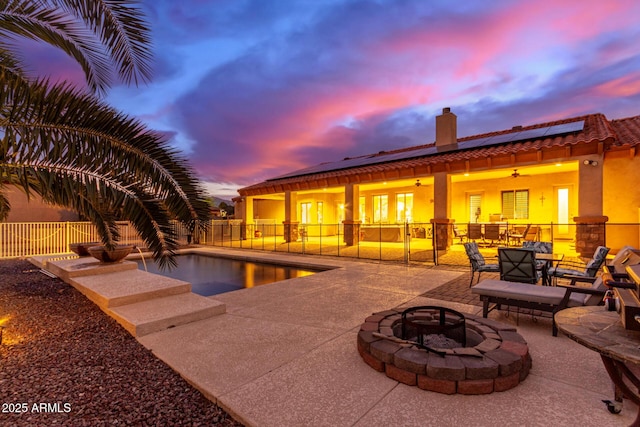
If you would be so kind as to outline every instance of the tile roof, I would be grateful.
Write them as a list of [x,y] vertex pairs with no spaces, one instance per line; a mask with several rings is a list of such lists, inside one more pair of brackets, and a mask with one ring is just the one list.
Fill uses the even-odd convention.
[[612,147],[640,144],[640,116],[610,121],[602,114],[593,114],[567,119],[466,137],[457,139],[458,143],[478,139],[576,122],[584,120],[584,128],[580,131],[567,134],[557,135],[469,149],[438,152],[425,156],[384,162],[384,158],[391,154],[404,153],[410,156],[410,152],[436,146],[433,143],[361,156],[344,160],[365,158],[374,159],[379,156],[381,162],[359,166],[340,168],[340,162],[335,162],[336,166],[315,173],[316,166],[297,171],[279,178],[275,178],[240,189],[240,195],[257,195],[305,182],[333,180],[342,178],[341,182],[349,177],[402,169],[439,165],[455,162],[461,162],[528,152],[538,152],[581,144],[600,143],[607,144]]
[[616,139],[612,146],[617,147],[633,147],[640,144],[640,115],[628,118],[613,120],[610,123],[616,135]]

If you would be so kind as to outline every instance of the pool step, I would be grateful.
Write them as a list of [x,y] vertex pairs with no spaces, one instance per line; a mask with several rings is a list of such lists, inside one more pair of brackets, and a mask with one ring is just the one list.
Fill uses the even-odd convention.
[[163,297],[111,308],[107,312],[134,336],[138,337],[173,327],[204,319],[225,313],[226,307],[224,303],[189,292],[170,296]]
[[64,254],[34,257],[28,259],[34,264],[41,268],[45,269],[67,282],[72,278],[113,273],[123,271],[137,270],[138,266],[136,262],[130,261],[125,261],[114,263],[102,263],[92,257],[81,257],[71,254]]
[[103,310],[120,306],[168,296],[192,292],[190,283],[135,269],[131,270],[104,274],[76,277],[71,277],[66,281],[77,289],[95,303]]
[[98,263],[87,258],[61,256],[56,258],[48,257],[44,259],[29,259],[32,263],[51,272],[75,288],[96,304],[106,313],[112,317],[134,336],[138,337],[162,330],[215,316],[226,312],[226,305],[218,301],[195,294],[191,292],[191,283],[143,271],[137,269],[137,263],[128,261],[112,264]]

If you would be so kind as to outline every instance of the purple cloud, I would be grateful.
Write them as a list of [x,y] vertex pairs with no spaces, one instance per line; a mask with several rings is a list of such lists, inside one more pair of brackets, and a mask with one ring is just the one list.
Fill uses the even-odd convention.
[[[297,0],[266,1],[144,0],[144,6],[153,27],[156,80],[146,89],[117,89],[116,106],[145,120],[150,126],[174,136],[175,145],[183,148],[201,177],[219,188],[235,188],[326,161],[433,142],[435,117],[446,106],[458,115],[459,137],[600,111],[611,118],[637,115],[640,95],[640,57],[634,45],[640,34],[637,23],[640,7],[636,0],[614,0],[588,5],[576,0],[462,2],[409,0],[401,1],[335,0],[316,2]],[[66,65],[55,63],[56,75],[67,76]]]

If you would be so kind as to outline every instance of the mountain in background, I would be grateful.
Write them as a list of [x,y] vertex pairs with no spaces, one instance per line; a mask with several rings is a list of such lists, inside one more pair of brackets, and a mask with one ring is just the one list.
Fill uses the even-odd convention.
[[228,200],[220,198],[214,196],[212,197],[213,201],[213,205],[217,207],[219,207],[221,203],[225,203],[228,206],[232,206],[235,204],[230,200]]

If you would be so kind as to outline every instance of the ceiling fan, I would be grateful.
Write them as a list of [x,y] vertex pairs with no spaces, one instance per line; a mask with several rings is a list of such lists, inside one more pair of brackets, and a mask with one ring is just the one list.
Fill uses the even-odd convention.
[[513,178],[515,178],[529,176],[531,175],[525,174],[520,174],[522,173],[518,172],[518,169],[513,169],[513,173],[510,176]]

